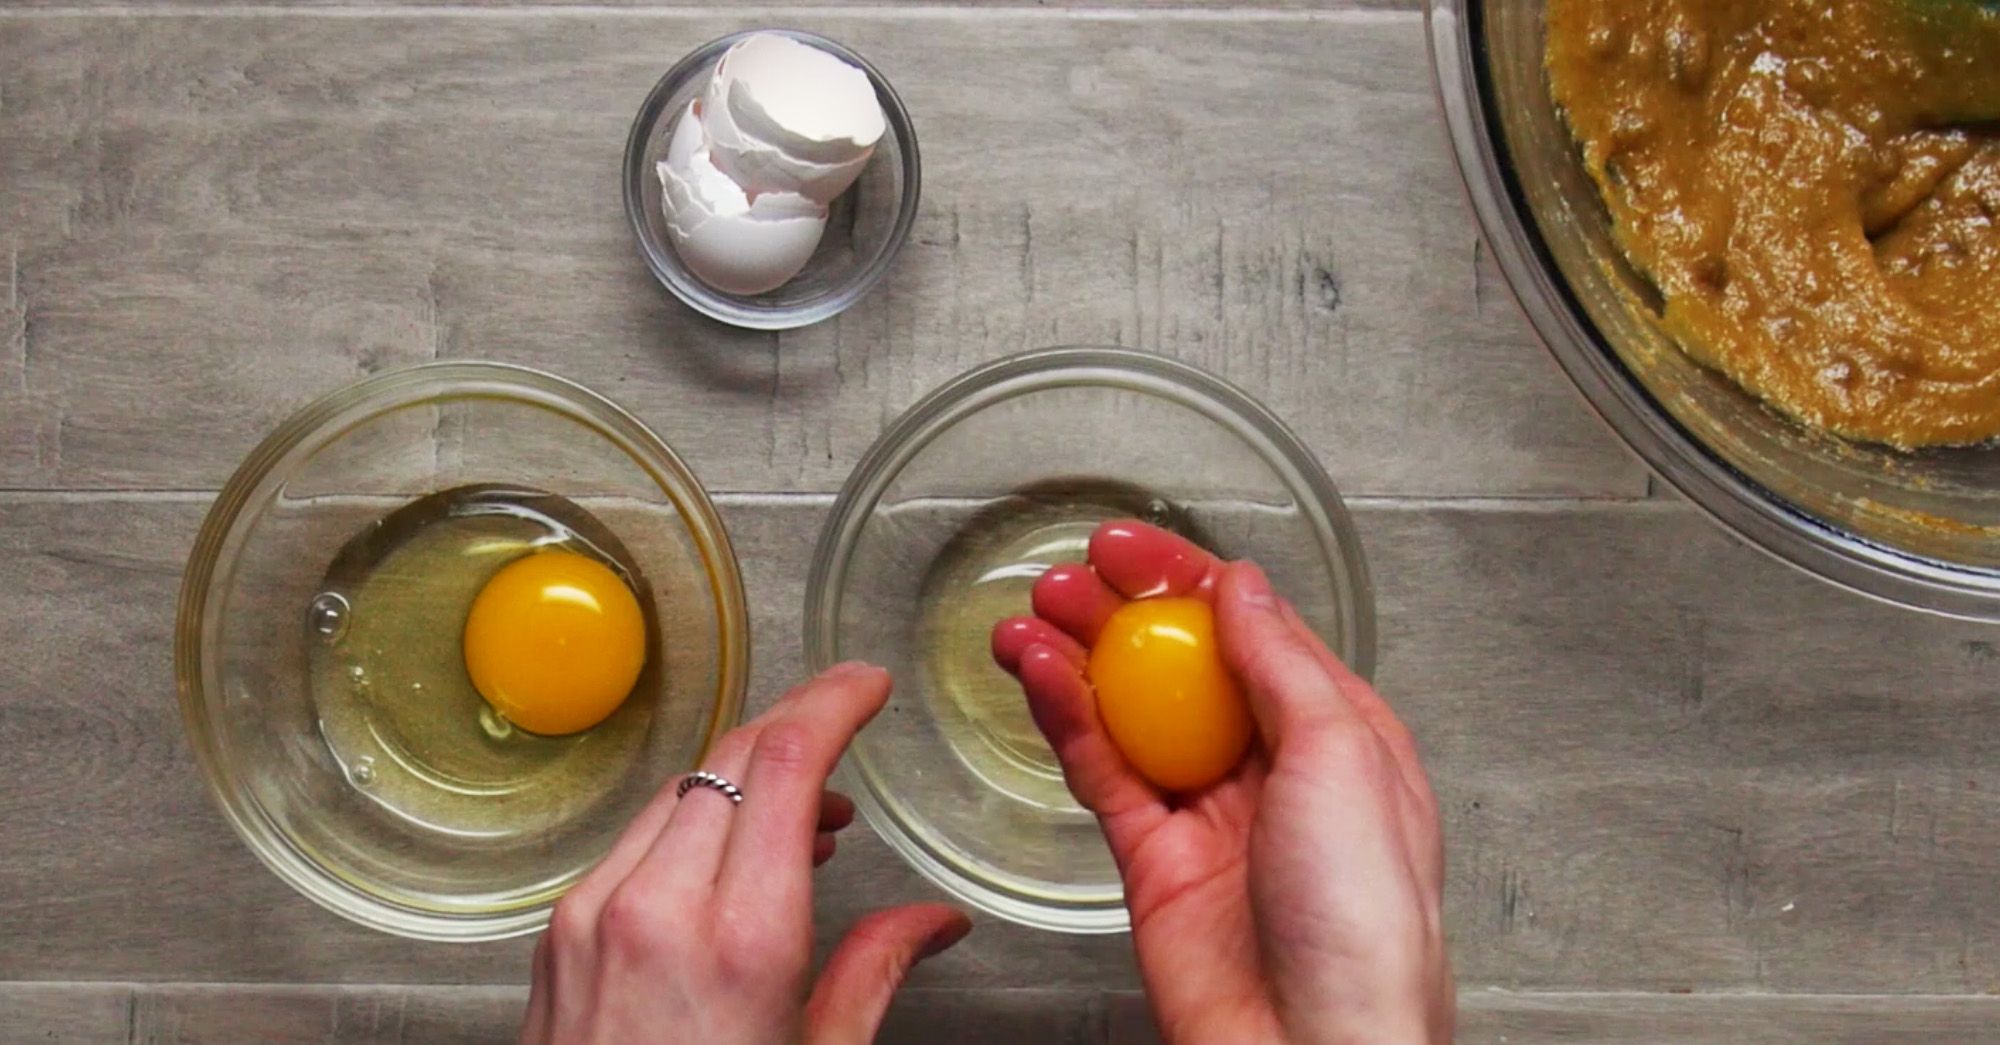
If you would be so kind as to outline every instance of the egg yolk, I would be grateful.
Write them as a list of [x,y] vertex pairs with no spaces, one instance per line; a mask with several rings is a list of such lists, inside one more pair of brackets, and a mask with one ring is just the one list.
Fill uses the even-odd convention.
[[1141,776],[1166,791],[1196,791],[1218,782],[1241,760],[1251,741],[1254,725],[1244,696],[1222,660],[1214,631],[1213,611],[1205,601],[1188,598],[1159,598],[1130,602],[1111,615],[1090,652],[1086,674],[1095,691],[1099,716],[1113,743]]
[[522,557],[499,570],[476,595],[466,619],[463,644],[465,664],[474,687],[506,720],[531,733],[560,736],[588,729],[610,716],[632,691],[646,659],[646,626],[638,601],[623,580],[603,563],[576,553],[548,549]]

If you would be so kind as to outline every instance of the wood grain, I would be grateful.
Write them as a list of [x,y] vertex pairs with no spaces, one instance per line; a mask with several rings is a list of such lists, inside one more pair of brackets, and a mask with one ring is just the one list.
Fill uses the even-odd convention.
[[13,278],[0,385],[0,485],[24,488],[214,488],[262,432],[309,397],[379,367],[440,356],[491,358],[543,366],[598,387],[658,426],[716,489],[831,491],[887,420],[927,389],[976,362],[1049,343],[1122,343],[1180,356],[1237,380],[1295,425],[1350,493],[1641,497],[1644,473],[1580,407],[1481,262],[1434,108],[1418,22],[1412,14],[1346,11],[1315,18],[1074,16],[923,10],[801,12],[797,20],[870,54],[901,87],[923,139],[925,199],[912,241],[888,283],[839,320],[780,336],[726,330],[697,318],[654,285],[635,255],[618,201],[617,162],[632,111],[672,57],[742,21],[684,11],[12,17],[0,39],[0,196]]
[[[1027,8],[1101,12],[1132,8],[1153,19],[1302,15],[1355,10],[1419,10],[1419,0],[1257,0],[1256,4],[1227,0],[951,0],[942,6],[961,8]],[[714,0],[442,0],[376,0],[369,6],[384,9],[411,7],[480,10],[591,8],[672,8],[714,9]],[[350,0],[185,0],[176,6],[185,9],[227,11],[234,7],[283,8],[348,7]],[[829,8],[885,9],[895,6],[882,0],[811,0],[807,3],[768,5],[759,11],[787,14]],[[129,8],[131,0],[13,0],[10,6],[23,9],[99,10]]]
[[452,1045],[514,1040],[528,996],[520,987],[255,987],[249,985],[164,985],[137,988],[132,999],[132,1041],[164,1045],[208,1041],[348,1041],[361,1044],[406,1041]]
[[513,1041],[520,1026],[526,991],[517,987],[430,988],[390,986],[331,987],[319,986],[179,985],[138,986],[133,999],[132,1042],[164,1045],[211,1042],[315,1042],[376,1043],[417,1042],[451,1045]]
[[1949,1042],[1965,1045],[2000,1042],[2000,997],[1801,996],[1543,995],[1473,992],[1461,996],[1461,1042],[1573,1042],[1600,1045],[1639,1045],[1643,1043],[1679,1043],[1683,1045],[1737,1045],[1748,1041],[1773,1045],[1888,1045]]
[[[512,1042],[526,994],[522,987],[0,983],[0,1043],[98,1043],[313,1042],[367,1045],[409,1042],[443,1045]],[[2000,1042],[2000,998],[1893,995],[1723,995],[1515,993],[1473,989],[1460,995],[1461,1043],[1552,1043],[1718,1045],[1888,1045],[1945,1041],[1967,1045]],[[952,1042],[1146,1045],[1159,1041],[1141,994],[1079,990],[916,990],[900,991],[877,1040],[885,1045],[930,1043],[947,1034]]]
[[[1724,539],[1692,511],[1667,505],[1430,507],[1364,503],[1358,514],[1380,589],[1384,642],[1379,682],[1418,734],[1445,805],[1451,862],[1447,904],[1457,963],[1467,988],[1979,993],[2000,990],[1994,824],[2000,824],[2000,711],[1989,698],[2000,669],[1989,628],[1932,621],[1831,592]],[[170,689],[167,638],[179,563],[203,508],[201,498],[13,495],[0,499],[0,645],[17,651],[12,682],[0,694],[0,746],[16,754],[0,814],[16,841],[0,857],[0,978],[175,979],[329,982],[520,982],[526,945],[421,946],[355,929],[295,897],[256,864],[213,812],[184,749]],[[821,499],[754,497],[725,502],[755,608],[755,708],[796,678],[804,561],[826,508]],[[1058,937],[983,920],[970,940],[918,971],[920,987],[1136,988],[1124,940]],[[821,946],[866,909],[936,895],[867,832],[853,832],[821,879]]]
[[[1557,1043],[1612,1045],[1882,1045],[1947,1042],[1971,1045],[2000,1041],[2000,998],[1883,996],[1586,994],[1518,993],[1472,990],[1460,993],[1457,1040],[1463,1045]],[[1114,994],[1107,999],[1110,1045],[1151,1045],[1160,1041],[1140,995]]]
[[124,984],[72,984],[0,983],[0,1045],[59,1042],[69,1045],[123,1045],[129,1041],[132,991]]
[[[418,1042],[428,1045],[471,1045],[514,1041],[526,999],[524,987],[241,985],[173,985],[138,986],[133,995],[132,1041],[145,1043],[262,1042],[332,1042],[365,1045]],[[875,1040],[882,1045],[911,1045],[938,1041],[941,1030],[949,1027],[952,1042],[977,1045],[1033,1041],[1056,1045],[1090,1045],[1106,1038],[1099,994],[1085,990],[928,990],[920,988],[900,991]]]

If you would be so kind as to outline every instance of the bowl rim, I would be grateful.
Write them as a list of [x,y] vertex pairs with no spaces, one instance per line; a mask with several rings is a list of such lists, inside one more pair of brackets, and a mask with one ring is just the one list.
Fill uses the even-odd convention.
[[[1350,667],[1365,678],[1373,676],[1377,642],[1374,597],[1362,543],[1341,495],[1315,454],[1271,410],[1234,385],[1198,367],[1156,353],[1119,347],[1067,346],[1031,350],[976,366],[928,392],[893,422],[863,456],[839,494],[820,533],[806,587],[803,635],[808,670],[821,671],[840,660],[836,639],[845,572],[857,542],[890,482],[940,434],[973,413],[1022,395],[1063,387],[1106,386],[1158,395],[1201,413],[1248,443],[1285,482],[1308,520],[1331,572],[1348,587],[1335,595],[1347,613],[1343,622]],[[1063,905],[1047,897],[1039,902],[992,887],[961,872],[949,853],[908,832],[850,748],[836,774],[873,830],[926,879],[959,899],[999,917],[1035,928],[1077,934],[1127,932],[1131,919],[1122,902]]]
[[1433,81],[1443,111],[1450,149],[1483,237],[1522,313],[1584,401],[1640,459],[1712,520],[1763,553],[1836,586],[1894,605],[1966,620],[2000,622],[2000,574],[1949,564],[1871,541],[1804,510],[1731,465],[1676,421],[1618,356],[1564,281],[1517,179],[1487,85],[1483,58],[1476,47],[1482,0],[1426,0],[1425,15]]
[[323,864],[287,834],[238,781],[231,762],[210,725],[209,702],[221,689],[211,650],[220,618],[218,593],[232,579],[233,563],[249,533],[245,510],[262,503],[299,460],[340,439],[366,420],[420,403],[470,399],[509,400],[553,410],[595,430],[646,471],[681,516],[695,540],[717,613],[719,638],[716,698],[702,747],[705,753],[740,717],[748,688],[749,624],[740,566],[720,516],[695,474],[666,443],[628,411],[578,383],[530,367],[481,361],[434,361],[382,371],[328,392],[293,413],[252,450],[218,493],[202,523],[186,565],[177,602],[174,643],[176,688],[184,729],[198,768],[217,807],[243,842],[272,873],[313,902],[356,923],[403,937],[442,942],[490,941],[531,933],[546,924],[555,900],[572,882],[563,882],[528,903],[495,911],[448,912],[395,903]]
[[[872,63],[842,44],[808,31],[779,27],[745,29],[713,39],[688,52],[657,81],[640,106],[629,131],[622,162],[622,197],[625,211],[638,251],[657,281],[687,306],[713,319],[745,329],[775,331],[801,328],[839,315],[868,294],[883,279],[906,244],[916,217],[921,196],[921,156],[912,117],[891,83]],[[678,117],[665,111],[667,103],[686,81],[706,70],[735,42],[762,33],[775,33],[820,48],[861,69],[871,82],[898,147],[896,157],[903,176],[896,217],[883,246],[836,292],[804,305],[769,309],[749,304],[754,298],[722,293],[702,285],[666,256],[673,249],[649,235],[644,190],[645,179],[653,175],[646,161],[646,147],[654,128],[664,119]]]

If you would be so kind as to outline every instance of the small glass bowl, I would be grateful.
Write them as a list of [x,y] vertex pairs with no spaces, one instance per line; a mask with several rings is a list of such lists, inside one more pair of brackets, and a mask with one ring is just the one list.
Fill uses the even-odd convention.
[[[656,278],[687,305],[717,320],[748,329],[781,330],[806,326],[840,314],[871,290],[884,276],[907,239],[917,213],[920,190],[920,162],[917,139],[907,110],[887,79],[861,56],[830,40],[801,30],[767,29],[735,33],[704,44],[676,63],[650,91],[632,126],[624,158],[624,204],[641,253]],[[869,162],[852,187],[831,203],[825,232],[812,258],[798,275],[775,290],[749,296],[731,294],[711,288],[684,265],[669,237],[656,165],[664,157],[675,127],[705,86],[721,55],[737,41],[760,32],[776,32],[824,50],[862,70],[873,84],[888,125]]]
[[920,872],[954,896],[998,917],[1071,934],[1117,932],[1130,927],[1119,877],[1094,819],[1075,805],[1015,683],[989,659],[988,631],[1000,618],[1028,612],[1032,581],[1052,563],[1081,559],[1087,534],[1105,518],[1136,516],[1176,529],[1227,557],[1257,559],[1334,651],[1364,676],[1373,669],[1374,600],[1355,531],[1332,482],[1306,447],[1269,411],[1221,379],[1156,354],[1113,348],[1058,348],[1029,353],[982,366],[947,383],[910,408],[871,448],[840,494],[819,541],[809,581],[804,627],[807,658],[815,670],[852,658],[889,667],[898,684],[888,707],[858,736],[840,770],[843,785],[873,828]]
[[[739,715],[746,685],[747,625],[739,568],[720,519],[696,478],[664,443],[630,414],[582,387],[535,370],[487,363],[424,364],[363,379],[302,409],[257,447],[229,480],[203,524],[184,577],[174,642],[179,700],[195,759],[221,810],[249,847],[273,872],[308,898],[362,925],[414,938],[454,941],[496,940],[541,928],[555,900],[607,851],[612,841],[667,777],[692,767]],[[530,487],[569,499],[607,527],[658,627],[656,655],[618,715],[634,714],[614,744],[600,727],[562,750],[560,769],[573,770],[585,759],[618,758],[616,770],[588,772],[588,793],[481,793],[465,808],[494,829],[432,823],[383,790],[392,776],[371,757],[349,765],[334,750],[334,730],[362,738],[379,725],[321,702],[327,690],[308,685],[317,643],[337,641],[322,588],[331,562],[360,536],[379,534],[389,514],[431,493],[488,482]],[[444,801],[463,802],[445,781]]]

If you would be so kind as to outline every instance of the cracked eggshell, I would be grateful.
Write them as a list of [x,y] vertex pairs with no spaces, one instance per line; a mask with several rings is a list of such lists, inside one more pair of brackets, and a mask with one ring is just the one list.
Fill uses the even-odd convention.
[[841,163],[873,147],[886,130],[886,120],[871,82],[863,71],[827,51],[783,35],[760,32],[733,45],[718,64],[714,79],[724,85],[737,123],[753,135],[801,159],[822,163]]
[[674,233],[676,248],[697,276],[717,290],[740,295],[756,295],[781,287],[799,273],[811,258],[826,226],[824,218],[816,216],[790,217],[769,220],[753,214],[716,217],[685,233]]
[[717,164],[754,193],[766,190],[795,191],[826,204],[848,188],[864,168],[888,125],[872,84],[861,70],[821,49],[777,34],[758,34],[733,45],[718,63],[702,101],[702,122]]
[[662,184],[662,206],[670,227],[689,231],[713,217],[748,213],[750,201],[740,187],[712,163],[705,148],[686,149],[676,153],[671,141],[668,158],[655,167]]
[[825,209],[798,193],[765,192],[753,200],[713,163],[706,147],[676,149],[677,139],[669,142],[668,159],[658,165],[669,237],[681,259],[695,276],[719,291],[749,296],[777,288],[795,276],[809,261],[825,228]]
[[700,102],[692,100],[676,123],[668,144],[665,163],[686,169],[694,153],[704,146],[704,137],[699,115]]
[[727,104],[704,104],[706,139],[715,163],[741,184],[762,191],[777,191],[798,193],[823,204],[829,203],[847,189],[866,166],[870,155],[863,154],[843,164],[821,164],[798,159],[766,143],[745,135],[732,119]]

